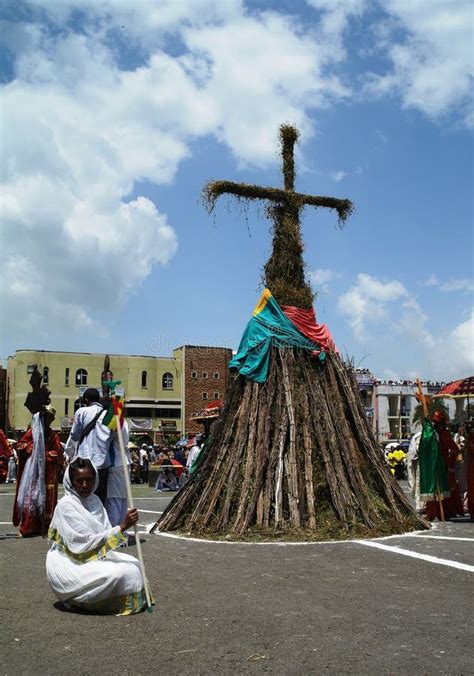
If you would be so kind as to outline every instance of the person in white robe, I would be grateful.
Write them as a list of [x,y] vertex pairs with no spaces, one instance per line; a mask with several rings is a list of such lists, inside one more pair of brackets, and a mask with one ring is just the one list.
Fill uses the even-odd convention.
[[179,490],[178,482],[173,470],[169,468],[165,468],[161,471],[160,471],[157,479],[155,483],[155,492],[164,492],[169,491],[174,492]]
[[57,504],[48,534],[50,545],[46,560],[47,578],[54,593],[65,606],[102,614],[131,615],[145,610],[147,606],[143,580],[138,559],[116,550],[128,542],[124,531],[138,522],[138,513],[136,509],[128,510],[126,517],[120,525],[112,527],[102,502],[94,493],[98,480],[97,472],[90,460],[78,458],[66,468],[63,483],[66,494]]
[[195,462],[200,454],[203,443],[202,440],[197,440],[196,444],[192,447],[190,451],[186,462],[186,466],[189,471]]
[[6,479],[6,483],[16,483],[17,465],[17,457],[16,450],[14,450],[8,461],[8,471]]
[[[105,506],[111,525],[114,526],[120,524],[126,516],[127,510],[127,487],[123,470],[122,457],[118,437],[118,433],[115,429],[112,434],[112,441],[109,450],[111,465],[109,469],[107,483],[107,497],[105,502]],[[128,472],[131,464],[131,459],[130,452],[128,448],[129,436],[129,430],[127,422],[124,420],[122,426],[122,437],[124,443],[127,467]]]
[[107,413],[100,400],[100,392],[95,388],[88,388],[82,396],[85,406],[79,408],[74,415],[74,419],[69,438],[64,449],[70,460],[80,457],[90,459],[99,472],[99,484],[96,492],[104,505],[107,497],[107,485],[110,462],[109,450],[112,439],[112,431],[103,421]]
[[[84,392],[83,397],[86,404],[75,412],[74,419],[70,434],[70,440],[66,441],[65,451],[70,454],[71,461],[78,457],[89,458],[97,469],[102,469],[110,466],[109,450],[112,432],[108,427],[101,423],[107,412],[100,402],[100,395],[97,389],[90,388]],[[85,436],[84,433],[94,420],[95,424]]]
[[420,498],[420,482],[418,462],[418,452],[421,436],[421,431],[417,431],[411,438],[407,455],[407,472],[408,484],[415,502],[415,509],[419,512],[424,512],[425,504]]

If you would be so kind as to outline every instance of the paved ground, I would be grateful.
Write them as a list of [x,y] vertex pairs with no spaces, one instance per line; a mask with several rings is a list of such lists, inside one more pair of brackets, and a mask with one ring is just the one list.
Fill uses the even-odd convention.
[[[47,541],[0,538],[0,566],[3,590],[1,602],[1,674],[179,674],[230,674],[271,672],[281,674],[474,674],[474,625],[473,618],[474,576],[474,524],[466,522],[439,524],[428,533],[364,542],[292,545],[212,543],[187,541],[160,535],[143,535],[143,548],[148,576],[158,604],[153,612],[127,618],[91,616],[60,611],[47,584],[44,565]],[[135,487],[143,526],[152,523],[170,499],[165,494],[158,496],[145,487]],[[13,486],[0,486],[0,534],[15,532],[10,521]]]

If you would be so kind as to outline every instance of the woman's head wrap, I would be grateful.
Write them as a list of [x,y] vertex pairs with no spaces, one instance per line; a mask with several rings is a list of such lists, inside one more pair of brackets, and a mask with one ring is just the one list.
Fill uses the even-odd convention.
[[98,472],[92,462],[91,463],[92,468],[95,474],[95,482],[93,490],[90,496],[86,498],[80,496],[75,489],[72,483],[72,479],[70,475],[71,464],[66,468],[63,479],[63,485],[66,495],[74,495],[82,501],[87,500],[93,496],[99,484]]

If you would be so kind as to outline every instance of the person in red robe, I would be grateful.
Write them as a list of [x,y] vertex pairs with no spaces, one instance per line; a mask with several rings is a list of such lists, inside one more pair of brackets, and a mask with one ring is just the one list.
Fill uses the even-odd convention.
[[55,417],[55,409],[50,406],[45,406],[42,413],[35,413],[33,420],[33,425],[22,437],[17,445],[18,462],[16,492],[13,513],[13,525],[18,526],[21,536],[26,537],[38,535],[46,536],[58,498],[58,487],[60,471],[64,463],[63,449],[58,434],[51,429],[51,425]]
[[[433,426],[438,435],[440,446],[440,451],[447,468],[450,496],[443,499],[444,518],[449,519],[463,514],[463,507],[459,489],[456,478],[456,459],[459,453],[459,449],[446,426],[448,421],[446,416],[442,411],[436,410],[433,416]],[[426,518],[431,521],[435,518],[441,519],[439,503],[436,499],[426,502]]]
[[474,427],[472,427],[468,433],[465,446],[467,467],[467,506],[471,520],[474,521]]
[[12,454],[12,451],[9,443],[3,431],[0,428],[0,483],[4,483],[6,481],[8,473],[8,461]]

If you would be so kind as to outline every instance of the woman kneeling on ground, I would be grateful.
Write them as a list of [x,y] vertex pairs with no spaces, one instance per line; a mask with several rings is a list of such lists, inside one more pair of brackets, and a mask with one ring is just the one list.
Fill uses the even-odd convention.
[[57,504],[48,534],[50,549],[47,555],[46,566],[48,581],[59,600],[67,607],[76,607],[93,613],[127,615],[139,613],[147,607],[143,581],[138,559],[115,550],[127,543],[127,535],[123,532],[138,522],[138,513],[136,509],[129,509],[121,525],[112,527],[101,501],[94,493],[98,485],[98,474],[90,460],[79,458],[66,468],[63,481],[65,495]]

